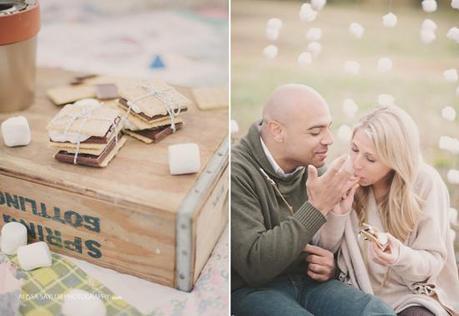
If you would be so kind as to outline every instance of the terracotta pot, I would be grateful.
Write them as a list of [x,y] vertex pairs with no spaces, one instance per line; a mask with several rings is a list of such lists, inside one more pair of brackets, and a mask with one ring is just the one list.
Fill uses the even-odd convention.
[[23,110],[33,104],[35,85],[36,59],[36,37],[40,27],[40,14],[38,0],[0,0],[0,112],[11,112]]

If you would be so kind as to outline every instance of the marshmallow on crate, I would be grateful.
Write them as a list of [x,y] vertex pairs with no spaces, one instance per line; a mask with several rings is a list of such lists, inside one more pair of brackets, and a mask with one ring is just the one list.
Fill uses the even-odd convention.
[[120,96],[118,106],[122,113],[125,133],[147,144],[156,143],[179,130],[183,127],[182,113],[186,111],[191,104],[190,100],[181,94],[173,87],[162,81],[157,80],[155,81],[141,81],[123,85],[120,89]]
[[316,57],[321,53],[322,49],[322,45],[318,42],[312,42],[308,44],[307,49],[312,55],[314,57]]
[[391,59],[386,57],[381,57],[383,58],[379,58],[377,64],[377,68],[378,72],[383,72],[381,73],[389,72],[392,68],[393,64]]
[[448,37],[446,38],[453,40],[457,43],[459,43],[459,28],[457,27],[453,27],[449,29],[446,36]]
[[10,222],[3,225],[1,232],[1,251],[8,255],[12,255],[16,254],[17,250],[19,247],[27,245],[27,229],[23,224],[15,222]]
[[354,22],[352,23],[351,23],[349,27],[349,31],[355,38],[360,39],[363,37],[365,29],[364,28],[361,24]]
[[4,144],[9,147],[24,146],[28,145],[31,140],[31,131],[27,119],[23,116],[15,116],[17,117],[12,117],[4,121],[1,125],[1,130],[3,138]]
[[425,12],[430,13],[435,12],[437,9],[437,2],[434,0],[423,0],[421,4],[422,4],[422,8]]
[[273,59],[277,56],[278,52],[278,50],[277,46],[273,45],[269,45],[264,48],[263,53],[264,56],[269,59]]
[[311,0],[311,6],[314,10],[319,11],[323,9],[327,2],[326,0]]
[[65,106],[59,111],[47,126],[51,147],[55,148],[59,151],[54,155],[55,159],[62,162],[82,165],[94,167],[106,167],[126,141],[121,132],[122,128],[121,117],[117,110],[101,105],[97,100],[91,99],[85,99]]
[[169,163],[169,168],[171,175],[175,175],[188,174],[195,173],[199,171],[201,166],[200,161],[200,154],[198,145],[193,143],[189,143],[185,144],[181,144],[171,145],[168,147]]
[[318,12],[313,9],[310,3],[305,3],[301,6],[299,14],[301,20],[305,22],[311,22],[315,20],[317,16]]
[[19,247],[17,251],[17,257],[19,264],[22,269],[27,271],[32,270],[43,267],[50,267],[52,264],[52,257],[48,246],[45,242],[41,241],[32,244]]

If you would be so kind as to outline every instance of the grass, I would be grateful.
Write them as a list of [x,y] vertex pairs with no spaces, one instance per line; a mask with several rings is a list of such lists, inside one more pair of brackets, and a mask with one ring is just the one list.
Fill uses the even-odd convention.
[[[444,7],[435,13],[427,14],[420,7],[393,6],[392,11],[399,17],[396,28],[384,28],[380,18],[388,12],[388,7],[383,5],[329,4],[313,23],[305,23],[299,20],[298,12],[302,2],[278,1],[249,1],[233,0],[232,5],[232,118],[238,121],[241,135],[245,134],[250,124],[260,117],[262,106],[273,90],[281,84],[292,82],[305,83],[317,89],[329,103],[334,120],[334,132],[343,123],[353,125],[358,117],[377,103],[377,96],[382,93],[391,94],[395,97],[396,103],[410,113],[420,128],[423,153],[426,161],[435,166],[444,177],[449,168],[459,169],[459,157],[442,151],[438,147],[438,140],[441,134],[459,138],[459,117],[452,123],[441,118],[440,111],[446,105],[453,106],[459,114],[459,97],[454,94],[459,83],[448,83],[443,78],[443,71],[450,68],[459,68],[459,45],[446,38],[447,29],[459,25],[459,11]],[[308,47],[305,32],[310,27],[320,27],[323,33],[321,41],[323,51],[310,65],[302,67],[297,64],[297,56]],[[278,57],[268,61],[262,54],[263,48],[271,43],[265,37],[266,21],[273,16],[283,20],[284,24],[276,44],[279,49]],[[420,26],[425,17],[437,22],[436,40],[429,45],[422,44],[419,37]],[[343,115],[341,108],[342,102],[347,97],[353,98],[359,106],[357,118],[350,120]],[[377,73],[376,65],[378,57],[390,57],[393,61],[393,70],[386,74]],[[352,77],[343,72],[343,63],[348,60],[357,60],[361,65],[360,75]],[[353,39],[348,31],[349,23],[356,21],[365,27],[364,37],[360,40]],[[449,184],[452,206],[459,210],[459,186]],[[331,157],[344,150],[346,145],[337,139],[331,150]]]

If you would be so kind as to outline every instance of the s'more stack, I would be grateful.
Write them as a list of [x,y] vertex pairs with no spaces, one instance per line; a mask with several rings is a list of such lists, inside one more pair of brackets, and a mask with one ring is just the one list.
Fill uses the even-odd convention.
[[120,88],[118,106],[122,113],[124,124],[124,132],[129,135],[145,143],[156,143],[165,137],[173,133],[182,128],[183,122],[181,115],[191,105],[191,101],[177,91],[176,89],[162,81],[143,81],[125,85]]
[[59,161],[67,163],[96,167],[106,167],[114,157],[126,141],[121,132],[122,130],[121,117],[118,111],[109,107],[104,106],[95,99],[83,99],[72,104],[68,104],[61,109],[50,122],[47,127],[51,147],[57,148],[57,152],[54,157]]

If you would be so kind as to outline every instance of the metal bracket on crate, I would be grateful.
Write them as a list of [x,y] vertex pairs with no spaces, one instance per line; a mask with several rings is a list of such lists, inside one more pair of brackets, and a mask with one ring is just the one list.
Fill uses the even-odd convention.
[[210,187],[216,180],[227,161],[229,152],[229,139],[226,137],[203,171],[190,191],[184,199],[177,212],[176,229],[176,288],[180,290],[190,292],[193,286],[193,241],[192,218],[194,213],[201,205]]

